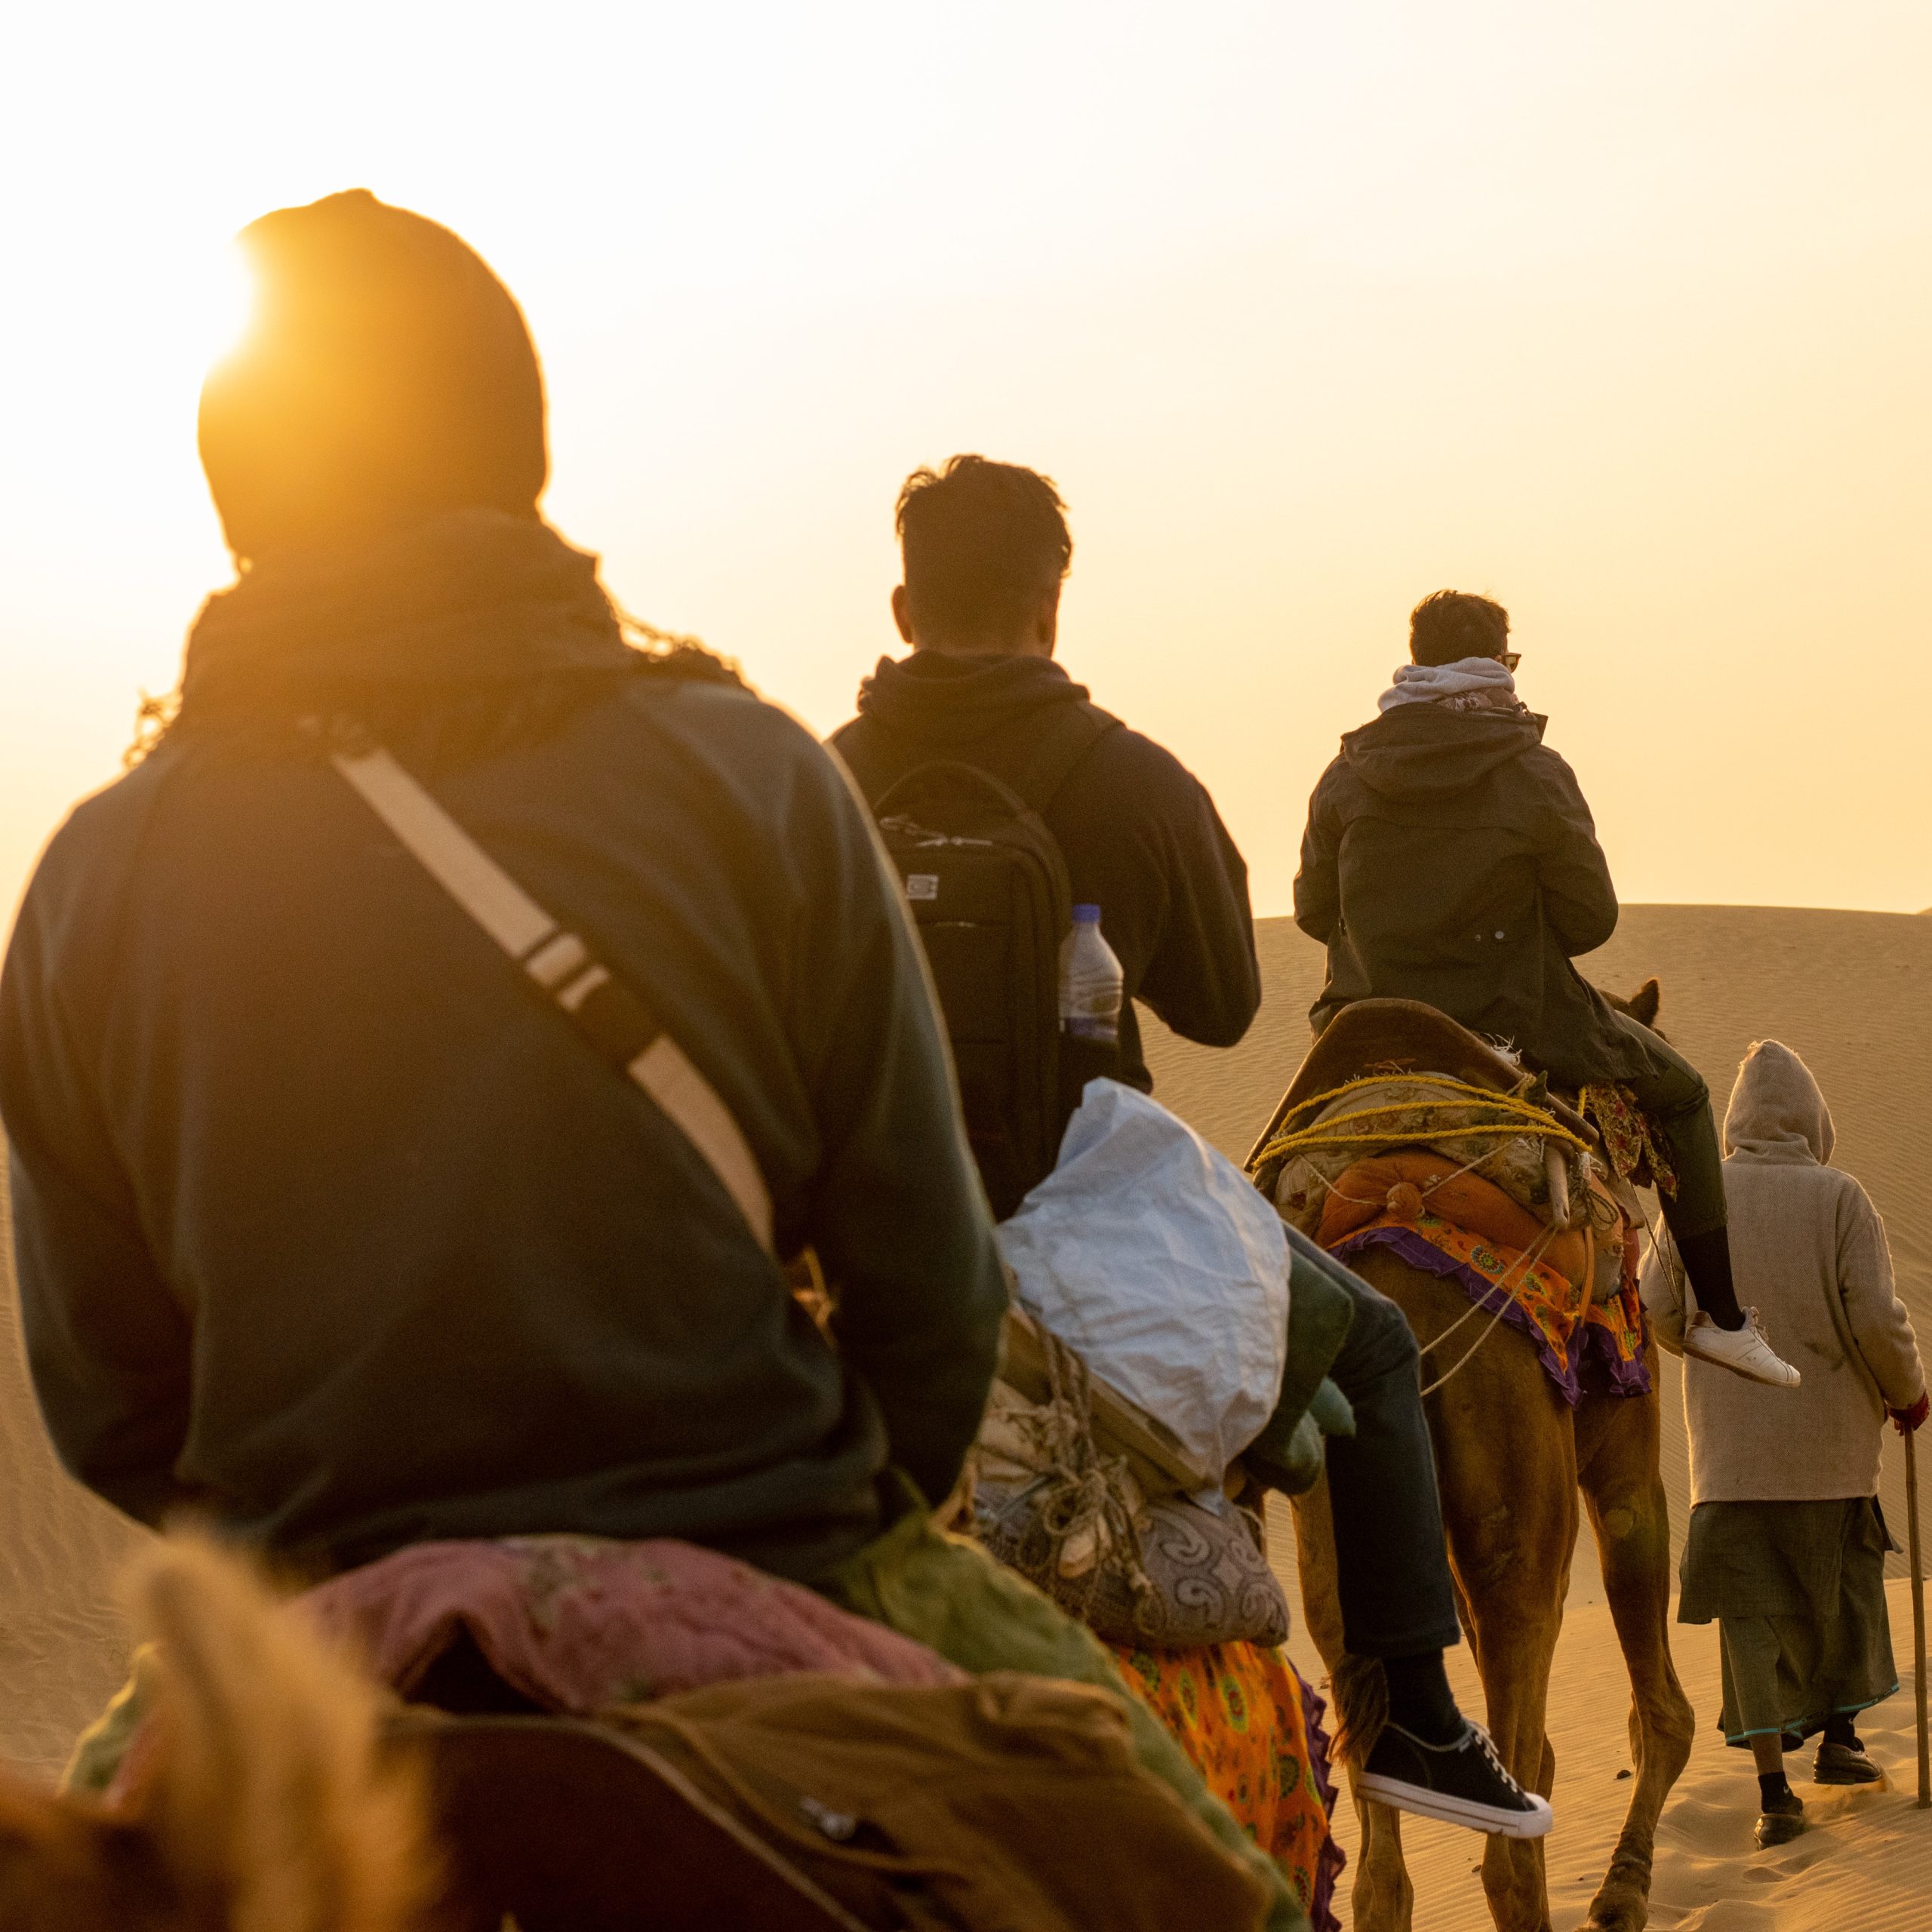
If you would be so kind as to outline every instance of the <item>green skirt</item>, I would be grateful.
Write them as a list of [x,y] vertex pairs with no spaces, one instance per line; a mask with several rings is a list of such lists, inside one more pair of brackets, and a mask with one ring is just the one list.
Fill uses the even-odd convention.
[[1801,1738],[1822,1730],[1830,1716],[1856,1713],[1897,1690],[1884,1582],[1884,1558],[1892,1545],[1875,1497],[1823,1501],[1706,1503],[1694,1508],[1681,1573],[1680,1623],[1719,1622],[1723,1700],[1719,1721],[1728,1743],[1745,1746],[1753,1736],[1778,1733]]

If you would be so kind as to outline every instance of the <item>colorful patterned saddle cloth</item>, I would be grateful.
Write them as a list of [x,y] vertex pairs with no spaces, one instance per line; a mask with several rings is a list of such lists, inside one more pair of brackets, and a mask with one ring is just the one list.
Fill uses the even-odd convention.
[[1632,1395],[1649,1392],[1644,1318],[1637,1288],[1638,1204],[1632,1181],[1668,1173],[1643,1117],[1620,1088],[1587,1089],[1580,1112],[1487,1043],[1432,1009],[1404,1001],[1366,1001],[1345,1011],[1316,1043],[1251,1158],[1250,1174],[1286,1218],[1342,1260],[1385,1247],[1413,1266],[1449,1281],[1530,1340],[1550,1378],[1573,1405],[1587,1389]]

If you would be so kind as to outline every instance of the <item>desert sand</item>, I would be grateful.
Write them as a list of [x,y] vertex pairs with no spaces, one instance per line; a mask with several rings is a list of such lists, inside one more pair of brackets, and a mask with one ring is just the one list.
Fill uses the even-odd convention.
[[78,1729],[97,1712],[124,1677],[127,1650],[113,1592],[117,1572],[143,1533],[71,1480],[60,1467],[40,1420],[26,1371],[12,1270],[12,1245],[3,1182],[0,1180],[0,1251],[5,1256],[0,1291],[0,1761],[51,1778],[64,1764]]
[[[1887,1787],[1832,1790],[1809,1783],[1809,1750],[1786,1760],[1793,1788],[1804,1801],[1811,1829],[1790,1845],[1763,1852],[1752,1845],[1758,1790],[1748,1752],[1727,1749],[1712,1724],[1720,1698],[1716,1626],[1675,1626],[1672,1649],[1700,1727],[1690,1762],[1667,1804],[1658,1832],[1650,1924],[1667,1932],[1918,1932],[1932,1923],[1932,1812],[1915,1809],[1915,1747],[1910,1673],[1911,1620],[1907,1583],[1900,1579],[1889,1586],[1895,1647],[1905,1679],[1900,1693],[1860,1719],[1862,1737],[1890,1778]],[[1556,1762],[1555,1826],[1547,1843],[1552,1921],[1562,1932],[1580,1924],[1610,1859],[1629,1795],[1623,1722],[1628,1690],[1605,1607],[1572,1605],[1558,1644],[1549,1715]],[[1416,1932],[1492,1932],[1476,1869],[1482,1841],[1454,1828],[1411,1819],[1402,1827],[1407,1866],[1415,1889]],[[1466,1708],[1480,1712],[1480,1694],[1465,1650],[1453,1654],[1451,1675]],[[1299,1629],[1289,1647],[1298,1667],[1319,1682],[1319,1661]],[[1355,1821],[1345,1793],[1338,1807],[1337,1836],[1352,1857]],[[1350,1872],[1343,1873],[1337,1904],[1343,1925],[1348,1926]]]
[[[1924,1334],[1932,1334],[1932,920],[1901,915],[1737,908],[1629,907],[1614,942],[1586,964],[1594,977],[1626,991],[1653,974],[1664,983],[1663,1027],[1706,1074],[1722,1103],[1738,1060],[1752,1038],[1776,1036],[1803,1054],[1820,1078],[1838,1126],[1838,1162],[1863,1180],[1887,1219],[1903,1296]],[[1787,1848],[1760,1854],[1749,1845],[1755,1793],[1745,1754],[1725,1750],[1712,1725],[1718,1700],[1715,1630],[1678,1628],[1675,1647],[1700,1724],[1697,1749],[1661,1827],[1652,1923],[1677,1932],[1803,1932],[1847,1926],[1877,1932],[1932,1924],[1932,1815],[1912,1809],[1911,1624],[1903,1583],[1893,1584],[1894,1639],[1906,1688],[1871,1715],[1866,1730],[1896,1789],[1824,1795],[1796,1779],[1819,1827]],[[10,1271],[0,1296],[0,1755],[42,1774],[57,1770],[77,1730],[117,1684],[124,1660],[111,1579],[138,1534],[61,1475],[45,1441],[26,1381]],[[1627,1690],[1585,1534],[1580,1549],[1551,1701],[1558,1823],[1549,1845],[1556,1924],[1575,1924],[1606,1863],[1624,1808]],[[1264,1121],[1304,1049],[1306,1008],[1321,980],[1321,955],[1285,919],[1260,928],[1268,1000],[1247,1042],[1229,1053],[1195,1048],[1150,1027],[1149,1053],[1161,1097],[1238,1158]],[[1478,1841],[1451,1829],[1413,1823],[1405,1833],[1417,1890],[1417,1926],[1429,1932],[1476,1932],[1490,1923],[1474,1871]],[[1665,1469],[1679,1534],[1687,1500],[1681,1409],[1666,1364]],[[1887,1448],[1886,1509],[1903,1527],[1902,1457]],[[1460,1689],[1478,1709],[1466,1651],[1455,1655]],[[1319,1667],[1299,1629],[1291,1647],[1311,1676]],[[1278,1559],[1292,1574],[1292,1543],[1282,1512]],[[1337,1823],[1344,1847],[1353,1847],[1354,1822],[1345,1801]]]

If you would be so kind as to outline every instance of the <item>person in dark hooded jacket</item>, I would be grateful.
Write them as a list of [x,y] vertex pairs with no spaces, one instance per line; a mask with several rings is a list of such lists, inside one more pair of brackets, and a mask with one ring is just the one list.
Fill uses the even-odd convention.
[[1733,1282],[1720,1153],[1707,1084],[1693,1066],[1647,1026],[1614,1009],[1571,964],[1611,938],[1620,909],[1607,866],[1574,772],[1543,740],[1546,722],[1516,697],[1506,611],[1487,598],[1445,590],[1424,600],[1411,617],[1411,663],[1399,668],[1373,722],[1349,734],[1312,793],[1294,894],[1297,924],[1327,948],[1327,977],[1310,1015],[1318,1033],[1349,1002],[1374,997],[1419,1000],[1510,1048],[1561,1085],[1619,1083],[1629,1088],[1668,1143],[1677,1181],[1661,1204],[1700,1303],[1686,1350],[1759,1381],[1791,1386],[1798,1373],[1772,1352],[1756,1320],[1739,1307]]
[[[863,1548],[881,1527],[876,1481],[889,1457],[936,1497],[952,1485],[980,1419],[1007,1297],[911,932],[844,777],[809,736],[700,653],[655,657],[630,647],[595,569],[538,515],[547,462],[540,366],[514,300],[450,231],[358,190],[263,217],[242,238],[258,289],[254,326],[204,391],[200,445],[239,580],[208,601],[189,641],[176,715],[143,762],[77,810],[54,838],[26,894],[0,983],[0,1069],[25,1331],[41,1407],[67,1466],[127,1512],[152,1524],[185,1503],[297,1561],[339,1568],[423,1540],[552,1532],[691,1539],[807,1581]],[[780,1254],[811,1242],[842,1287],[835,1346],[808,1318],[691,1144],[580,1038],[387,832],[303,727],[315,717],[351,717],[415,771],[518,882],[648,998],[743,1131],[773,1198]]]
[[1092,720],[1093,740],[1040,814],[1065,857],[1072,900],[1100,906],[1103,932],[1123,968],[1119,1078],[1151,1092],[1134,1003],[1142,1000],[1178,1034],[1204,1044],[1227,1048],[1241,1039],[1260,1005],[1260,986],[1244,861],[1204,786],[1164,747],[1110,718],[1054,660],[1060,589],[1072,552],[1060,500],[1048,478],[1020,466],[958,454],[939,472],[922,469],[906,480],[896,512],[906,572],[892,598],[896,625],[913,651],[903,659],[882,658],[859,691],[858,714],[830,740],[869,798],[877,799],[906,772],[935,759],[960,758],[1014,786],[1047,742],[1079,711]]

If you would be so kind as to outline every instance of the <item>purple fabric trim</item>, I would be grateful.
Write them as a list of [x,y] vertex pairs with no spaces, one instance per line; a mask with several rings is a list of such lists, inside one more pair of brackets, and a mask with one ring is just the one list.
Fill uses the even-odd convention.
[[[1586,1384],[1592,1391],[1626,1396],[1647,1395],[1653,1388],[1647,1364],[1641,1356],[1627,1362],[1619,1356],[1609,1335],[1600,1325],[1583,1320],[1573,1338],[1567,1374],[1546,1338],[1517,1301],[1510,1297],[1502,1319],[1531,1340],[1546,1372],[1571,1407],[1575,1407]],[[1419,1232],[1405,1227],[1383,1226],[1367,1229],[1343,1241],[1331,1251],[1341,1260],[1371,1247],[1390,1247],[1406,1263],[1439,1278],[1456,1281],[1476,1304],[1493,1314],[1503,1291],[1481,1273],[1435,1247]]]
[[[1331,1823],[1337,1795],[1332,1771],[1330,1740],[1323,1722],[1326,1709],[1324,1701],[1297,1672],[1311,1774]],[[1346,1865],[1346,1854],[1335,1840],[1331,1829],[1320,1850],[1309,1913],[1312,1932],[1341,1932],[1332,1903],[1337,1882]]]
[[1494,1314],[1500,1303],[1503,1321],[1530,1339],[1549,1377],[1573,1408],[1579,1401],[1581,1392],[1575,1361],[1561,1362],[1545,1335],[1515,1299],[1474,1269],[1438,1249],[1420,1233],[1407,1227],[1384,1226],[1367,1228],[1342,1241],[1331,1252],[1342,1260],[1372,1247],[1390,1247],[1404,1263],[1439,1278],[1457,1282],[1476,1305]]
[[1622,1396],[1644,1396],[1651,1393],[1652,1384],[1646,1361],[1641,1355],[1627,1361],[1619,1355],[1608,1332],[1598,1324],[1587,1322],[1583,1324],[1580,1369],[1580,1383],[1588,1392],[1602,1392]]

